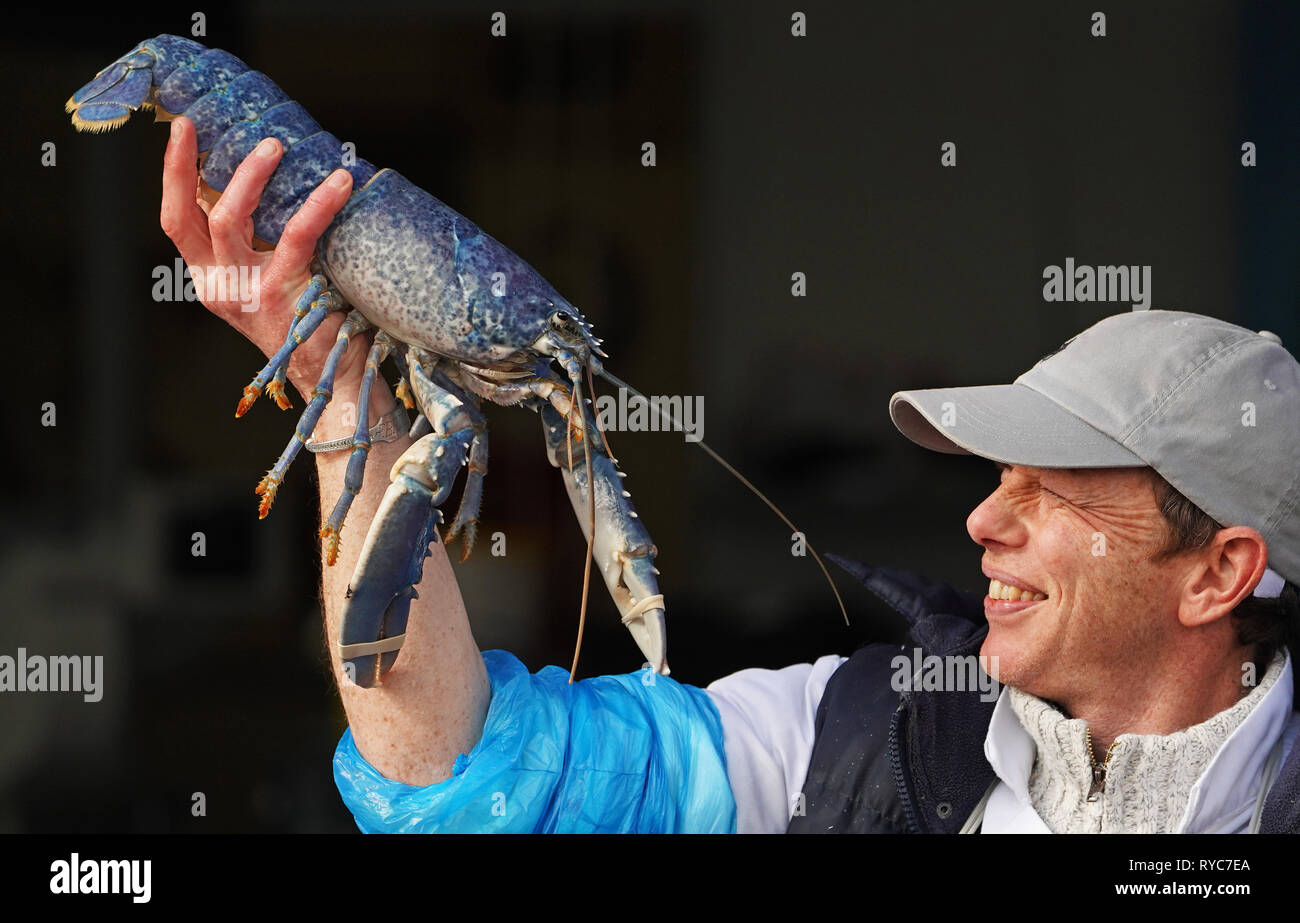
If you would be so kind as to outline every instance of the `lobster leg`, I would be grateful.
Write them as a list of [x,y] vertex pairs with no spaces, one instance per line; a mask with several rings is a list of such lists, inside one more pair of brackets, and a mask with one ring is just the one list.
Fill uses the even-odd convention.
[[328,313],[345,307],[343,301],[325,287],[328,281],[320,274],[314,276],[295,306],[295,314],[289,325],[284,344],[246,387],[236,410],[236,417],[242,417],[257,399],[263,386],[281,409],[288,409],[290,405],[283,392],[284,377],[292,352],[314,333]]
[[407,410],[415,409],[415,404],[410,390],[408,366],[400,350],[394,352],[392,358],[399,371],[400,377],[398,385],[395,391],[395,397],[403,403]]
[[459,537],[462,541],[461,563],[468,561],[475,541],[484,480],[487,472],[488,444],[487,432],[485,427],[473,437],[465,463],[469,471],[456,517],[445,537],[445,544],[450,545]]
[[286,362],[277,369],[273,378],[266,388],[267,396],[274,400],[278,407],[283,410],[289,410],[292,405],[290,400],[285,393],[285,386],[287,379],[288,362]]
[[376,336],[367,358],[364,374],[357,398],[358,418],[351,455],[346,470],[343,490],[326,524],[320,531],[320,537],[325,540],[325,558],[327,566],[331,566],[336,562],[341,530],[351,505],[363,484],[365,465],[370,447],[368,410],[370,394],[379,366],[387,357],[393,346],[393,341],[387,333],[381,332]]
[[340,624],[340,653],[346,675],[358,686],[371,687],[390,669],[403,642],[411,600],[420,581],[429,543],[437,537],[436,525],[442,521],[441,507],[480,437],[483,423],[478,410],[432,380],[414,360],[409,369],[417,401],[434,430],[410,446],[394,463],[389,486],[369,530],[348,589]]
[[285,473],[303,445],[307,443],[325,406],[332,397],[333,382],[338,364],[344,353],[352,336],[369,328],[370,324],[358,311],[352,311],[344,320],[337,335],[335,344],[324,365],[321,376],[312,392],[312,399],[302,413],[293,436],[275,464],[258,485],[255,492],[263,498],[259,507],[259,517],[264,518],[270,512],[276,493]]
[[462,401],[464,411],[471,421],[474,431],[468,454],[461,462],[468,468],[466,483],[456,517],[444,538],[445,545],[451,545],[458,537],[462,538],[461,563],[468,561],[475,541],[484,481],[487,473],[488,449],[488,436],[486,422],[473,398],[449,379],[440,368],[434,368],[431,378],[424,376],[423,368],[418,363],[412,363],[410,369],[416,383],[417,393],[425,393],[432,384]]

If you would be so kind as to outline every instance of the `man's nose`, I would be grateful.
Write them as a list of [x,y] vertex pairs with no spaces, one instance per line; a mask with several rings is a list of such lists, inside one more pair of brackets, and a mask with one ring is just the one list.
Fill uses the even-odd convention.
[[1003,487],[999,487],[971,512],[966,522],[968,533],[977,544],[989,549],[999,546],[1017,547],[1025,541],[1026,533],[1024,525],[1015,514],[1011,504],[1005,499]]

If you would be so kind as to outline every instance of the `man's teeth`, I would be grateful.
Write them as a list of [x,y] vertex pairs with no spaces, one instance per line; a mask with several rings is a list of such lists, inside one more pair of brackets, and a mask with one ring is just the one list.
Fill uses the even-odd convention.
[[1028,591],[1003,583],[996,579],[991,579],[988,596],[996,600],[1019,601],[1037,601],[1047,599],[1046,594]]

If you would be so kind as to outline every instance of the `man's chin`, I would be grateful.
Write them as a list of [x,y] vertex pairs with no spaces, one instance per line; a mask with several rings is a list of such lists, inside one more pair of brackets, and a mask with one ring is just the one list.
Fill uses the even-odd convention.
[[1002,685],[1018,687],[1027,679],[1028,656],[1024,645],[1015,643],[1014,639],[1007,637],[1005,632],[993,627],[983,642],[979,653],[982,668]]

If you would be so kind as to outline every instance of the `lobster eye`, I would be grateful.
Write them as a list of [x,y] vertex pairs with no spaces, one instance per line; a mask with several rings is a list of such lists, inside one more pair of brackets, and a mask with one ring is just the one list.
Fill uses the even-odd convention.
[[575,338],[581,336],[581,327],[578,318],[564,311],[558,311],[550,316],[551,328],[567,338]]

